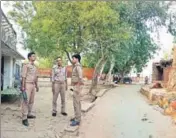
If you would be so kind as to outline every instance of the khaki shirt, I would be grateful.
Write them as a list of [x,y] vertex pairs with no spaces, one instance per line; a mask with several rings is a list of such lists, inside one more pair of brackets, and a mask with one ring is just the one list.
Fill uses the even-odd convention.
[[26,64],[24,64],[22,70],[22,77],[26,79],[26,82],[29,82],[32,83],[30,82],[35,83],[36,81],[38,76],[38,72],[37,68],[34,64],[28,63]]
[[71,81],[72,85],[76,83],[83,83],[83,75],[82,68],[80,63],[76,63],[78,64],[73,65],[72,72],[72,77]]
[[58,65],[54,65],[52,69],[52,79],[51,77],[52,81],[53,82],[57,81],[58,82],[62,82],[66,81],[67,77],[67,72],[65,67],[59,67]]

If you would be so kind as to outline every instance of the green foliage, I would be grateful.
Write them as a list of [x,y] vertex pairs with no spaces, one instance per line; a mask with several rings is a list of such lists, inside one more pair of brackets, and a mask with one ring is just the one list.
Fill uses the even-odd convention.
[[[57,57],[51,59],[49,58],[39,58],[37,61],[38,65],[36,65],[40,68],[52,68],[55,63],[56,63],[55,58]],[[64,58],[62,59],[62,63],[65,67],[67,64],[67,60],[64,60]]]
[[168,24],[168,29],[171,34],[176,37],[176,11],[172,9],[176,8],[175,7],[175,4],[173,8],[172,6],[172,3],[176,3],[171,1],[169,2],[168,3],[168,4],[171,8],[169,12],[168,13],[169,20],[167,21],[169,21]]
[[86,67],[94,68],[99,58],[98,54],[94,53],[87,53],[82,56],[81,64]]
[[[124,75],[128,73],[129,73],[132,68],[136,68],[138,72],[141,72],[146,63],[151,59],[153,55],[156,51],[158,47],[157,46],[153,41],[151,37],[150,36],[150,32],[158,29],[156,28],[162,25],[165,25],[166,15],[167,9],[166,5],[162,4],[162,5],[158,2],[124,2],[120,4],[119,5],[115,4],[112,5],[113,8],[119,12],[120,16],[121,22],[128,22],[134,30],[133,35],[130,39],[120,44],[120,45],[114,55],[116,60],[115,63],[114,72],[118,72]],[[146,24],[150,22],[150,25]]]
[[170,16],[168,27],[169,32],[174,36],[174,43],[176,43],[176,12],[172,12],[171,11]]
[[[21,26],[23,30],[27,35],[25,39],[25,46],[30,49],[37,51],[40,56],[45,58],[49,56],[56,55],[55,53],[62,53],[65,51],[72,53],[83,53],[101,50],[100,54],[107,51],[106,48],[111,46],[112,43],[119,42],[123,39],[129,37],[130,28],[124,22],[124,27],[119,26],[119,14],[110,8],[110,3],[104,2],[42,2],[22,2],[24,3],[15,2],[13,6],[14,10],[8,13],[12,19],[17,22]],[[20,16],[24,14],[26,16]],[[25,20],[28,18],[30,20]],[[31,13],[32,8],[33,12]]]
[[135,1],[131,2],[52,2],[41,1],[39,2],[34,1],[32,2],[14,2],[13,11],[9,12],[10,17],[20,25],[25,33],[25,46],[30,49],[36,51],[40,57],[47,58],[47,62],[57,56],[65,56],[65,52],[72,54],[75,53],[82,53],[82,62],[83,66],[94,67],[101,58],[107,61],[104,71],[107,73],[110,67],[112,55],[115,59],[115,63],[114,72],[119,72],[122,74],[128,73],[132,68],[136,68],[140,72],[145,65],[157,50],[157,46],[150,37],[150,32],[156,31],[159,26],[165,25],[167,14],[167,5],[163,2],[156,2],[152,1],[144,2]]
[[52,68],[53,64],[53,61],[47,58],[46,59],[42,58],[41,57],[38,61],[39,64],[38,65],[39,68]]
[[103,73],[107,74],[110,68],[110,61],[108,60],[105,65],[103,72]]

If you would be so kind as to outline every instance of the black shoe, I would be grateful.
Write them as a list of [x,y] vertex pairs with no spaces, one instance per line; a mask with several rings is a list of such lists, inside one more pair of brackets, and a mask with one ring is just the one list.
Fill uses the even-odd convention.
[[79,126],[80,124],[80,122],[78,121],[72,121],[70,125],[71,126]]
[[29,126],[28,120],[26,119],[24,120],[22,120],[22,124],[25,126]]
[[33,115],[28,115],[27,118],[30,119],[35,119],[37,117]]
[[67,116],[67,113],[63,112],[60,113],[64,116]]
[[71,118],[70,120],[71,122],[76,120],[74,119],[76,118]]
[[58,113],[52,113],[52,115],[54,118],[57,114]]

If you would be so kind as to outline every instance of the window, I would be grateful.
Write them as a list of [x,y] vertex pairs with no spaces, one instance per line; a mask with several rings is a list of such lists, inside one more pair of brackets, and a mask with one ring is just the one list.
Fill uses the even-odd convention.
[[18,80],[20,79],[20,67],[17,63],[16,65],[15,72],[15,79]]

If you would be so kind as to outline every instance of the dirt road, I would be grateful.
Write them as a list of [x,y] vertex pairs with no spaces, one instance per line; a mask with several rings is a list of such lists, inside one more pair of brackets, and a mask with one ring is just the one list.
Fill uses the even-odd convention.
[[33,120],[29,120],[30,126],[26,127],[21,124],[21,111],[20,106],[19,108],[17,104],[4,104],[4,102],[1,106],[1,126],[2,138],[59,138],[65,127],[68,124],[69,120],[73,114],[72,100],[70,96],[69,97],[67,93],[67,107],[68,117],[65,117],[60,114],[60,98],[58,98],[58,113],[57,117],[52,117],[51,112],[52,114],[52,95],[51,88],[49,87],[42,87],[38,93],[36,93],[35,100],[35,105],[34,107],[36,115],[37,118]]
[[105,94],[104,96],[91,111],[87,114],[82,123],[80,130],[80,134],[79,138],[176,138],[176,126],[173,125],[170,117],[164,116],[159,112],[154,110],[153,107],[148,105],[145,98],[139,93],[140,86],[135,85],[123,86],[113,89]]

